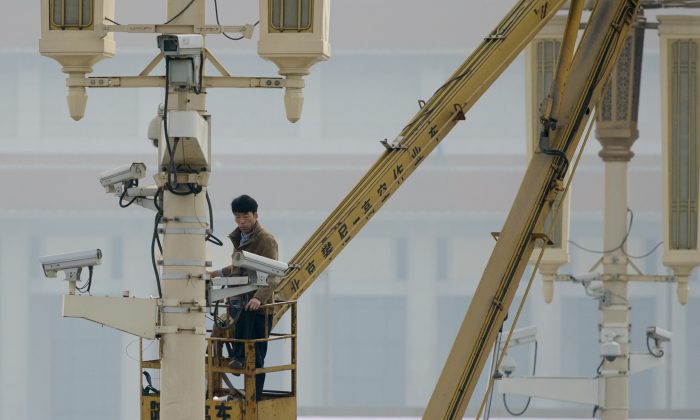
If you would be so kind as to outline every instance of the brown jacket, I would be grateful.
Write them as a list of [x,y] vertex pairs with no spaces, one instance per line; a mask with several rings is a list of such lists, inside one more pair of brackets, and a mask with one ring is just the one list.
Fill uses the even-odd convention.
[[[256,223],[251,235],[245,243],[239,245],[241,236],[241,231],[237,227],[229,236],[233,245],[234,251],[245,251],[249,252],[273,259],[278,259],[278,245],[273,235],[263,228],[260,223]],[[272,303],[273,291],[278,279],[272,275],[267,278],[268,286],[257,290],[253,297],[257,298],[263,304]],[[245,269],[230,265],[221,270],[223,275],[227,277],[240,276],[244,276],[248,274]]]

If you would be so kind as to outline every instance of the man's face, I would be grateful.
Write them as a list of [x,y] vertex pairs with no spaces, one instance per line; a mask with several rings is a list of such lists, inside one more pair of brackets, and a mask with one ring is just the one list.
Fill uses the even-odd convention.
[[235,222],[242,233],[246,234],[251,232],[257,222],[258,214],[251,212],[243,213],[235,212],[234,215]]

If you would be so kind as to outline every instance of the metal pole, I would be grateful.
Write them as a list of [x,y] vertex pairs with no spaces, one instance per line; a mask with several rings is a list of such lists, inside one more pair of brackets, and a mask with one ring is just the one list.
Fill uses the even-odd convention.
[[602,312],[601,337],[604,330],[615,331],[614,341],[620,345],[621,355],[611,361],[606,360],[601,368],[605,383],[605,398],[600,417],[605,420],[628,420],[629,364],[629,344],[630,326],[627,282],[615,275],[627,273],[628,260],[625,244],[628,232],[627,203],[628,163],[634,155],[630,148],[639,135],[637,124],[644,30],[645,18],[640,13],[624,44],[617,64],[599,106],[596,136],[603,147],[599,154],[605,165],[605,190],[603,248],[606,252],[603,257],[603,284],[604,296],[599,306]]
[[[605,167],[604,250],[616,249],[624,241],[627,225],[627,161],[605,160]],[[628,416],[628,365],[629,352],[627,339],[615,338],[620,345],[622,354],[611,362],[606,361],[602,369],[605,379],[605,407],[602,411],[601,419],[610,420],[626,420]],[[627,301],[627,282],[620,280],[605,280],[604,285],[606,299],[602,304],[602,328],[629,328],[629,309]],[[624,274],[627,269],[627,258],[624,253],[625,245],[605,255],[603,266],[604,274]]]
[[[160,420],[205,420],[205,315],[203,311],[192,311],[163,313],[162,324],[165,328],[177,328],[173,333],[169,330],[161,336],[162,355],[161,362]],[[163,201],[164,210],[163,271],[162,289],[164,302],[182,310],[188,308],[194,309],[205,303],[205,284],[203,279],[206,257],[204,235],[180,234],[168,234],[168,228],[202,228],[200,223],[181,223],[178,219],[188,221],[199,219],[204,221],[208,218],[204,188],[200,194],[178,195],[164,190]],[[188,91],[170,91],[169,109],[204,111],[204,95],[196,95]],[[204,25],[205,1],[196,1],[172,23]],[[182,11],[190,2],[186,0],[167,0],[167,18],[170,19]],[[191,279],[167,280],[168,274],[189,274]]]

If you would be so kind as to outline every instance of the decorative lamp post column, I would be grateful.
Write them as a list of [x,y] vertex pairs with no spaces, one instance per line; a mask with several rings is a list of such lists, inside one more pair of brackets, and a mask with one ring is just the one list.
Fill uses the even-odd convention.
[[700,265],[700,250],[698,246],[698,158],[700,138],[700,78],[698,70],[700,47],[700,16],[659,16],[661,97],[662,107],[662,121],[664,212],[664,248],[663,263],[672,269],[676,276],[678,301],[682,304],[687,304],[689,290],[688,281],[694,267]]
[[601,300],[602,322],[599,327],[601,346],[617,343],[620,349],[618,356],[611,358],[606,350],[601,372],[605,381],[605,406],[601,411],[601,418],[607,420],[626,420],[628,415],[629,357],[629,339],[630,331],[627,281],[623,278],[627,271],[628,261],[625,242],[627,235],[627,191],[628,163],[634,155],[630,148],[640,133],[637,128],[639,97],[645,18],[639,15],[637,24],[630,32],[599,104],[596,135],[602,146],[599,155],[605,164],[604,217],[603,250],[603,287],[606,298]]

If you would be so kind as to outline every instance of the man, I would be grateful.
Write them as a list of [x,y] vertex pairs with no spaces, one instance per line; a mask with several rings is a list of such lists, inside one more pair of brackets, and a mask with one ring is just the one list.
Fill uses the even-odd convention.
[[[234,251],[246,251],[273,259],[278,259],[278,246],[274,237],[258,223],[258,204],[253,198],[247,195],[242,195],[231,201],[231,208],[237,228],[229,236],[233,245]],[[235,325],[235,339],[257,339],[268,337],[271,324],[271,316],[266,316],[262,311],[258,311],[261,305],[272,303],[275,278],[271,276],[267,278],[268,286],[261,288],[245,297],[246,303]],[[212,278],[242,276],[248,275],[245,269],[235,267],[231,265],[208,273]],[[230,367],[238,369],[244,367],[245,355],[243,343],[234,343]],[[255,367],[259,368],[263,367],[267,349],[267,342],[258,342],[256,346]],[[260,399],[262,392],[265,378],[265,374],[257,374],[256,379],[256,399]]]

